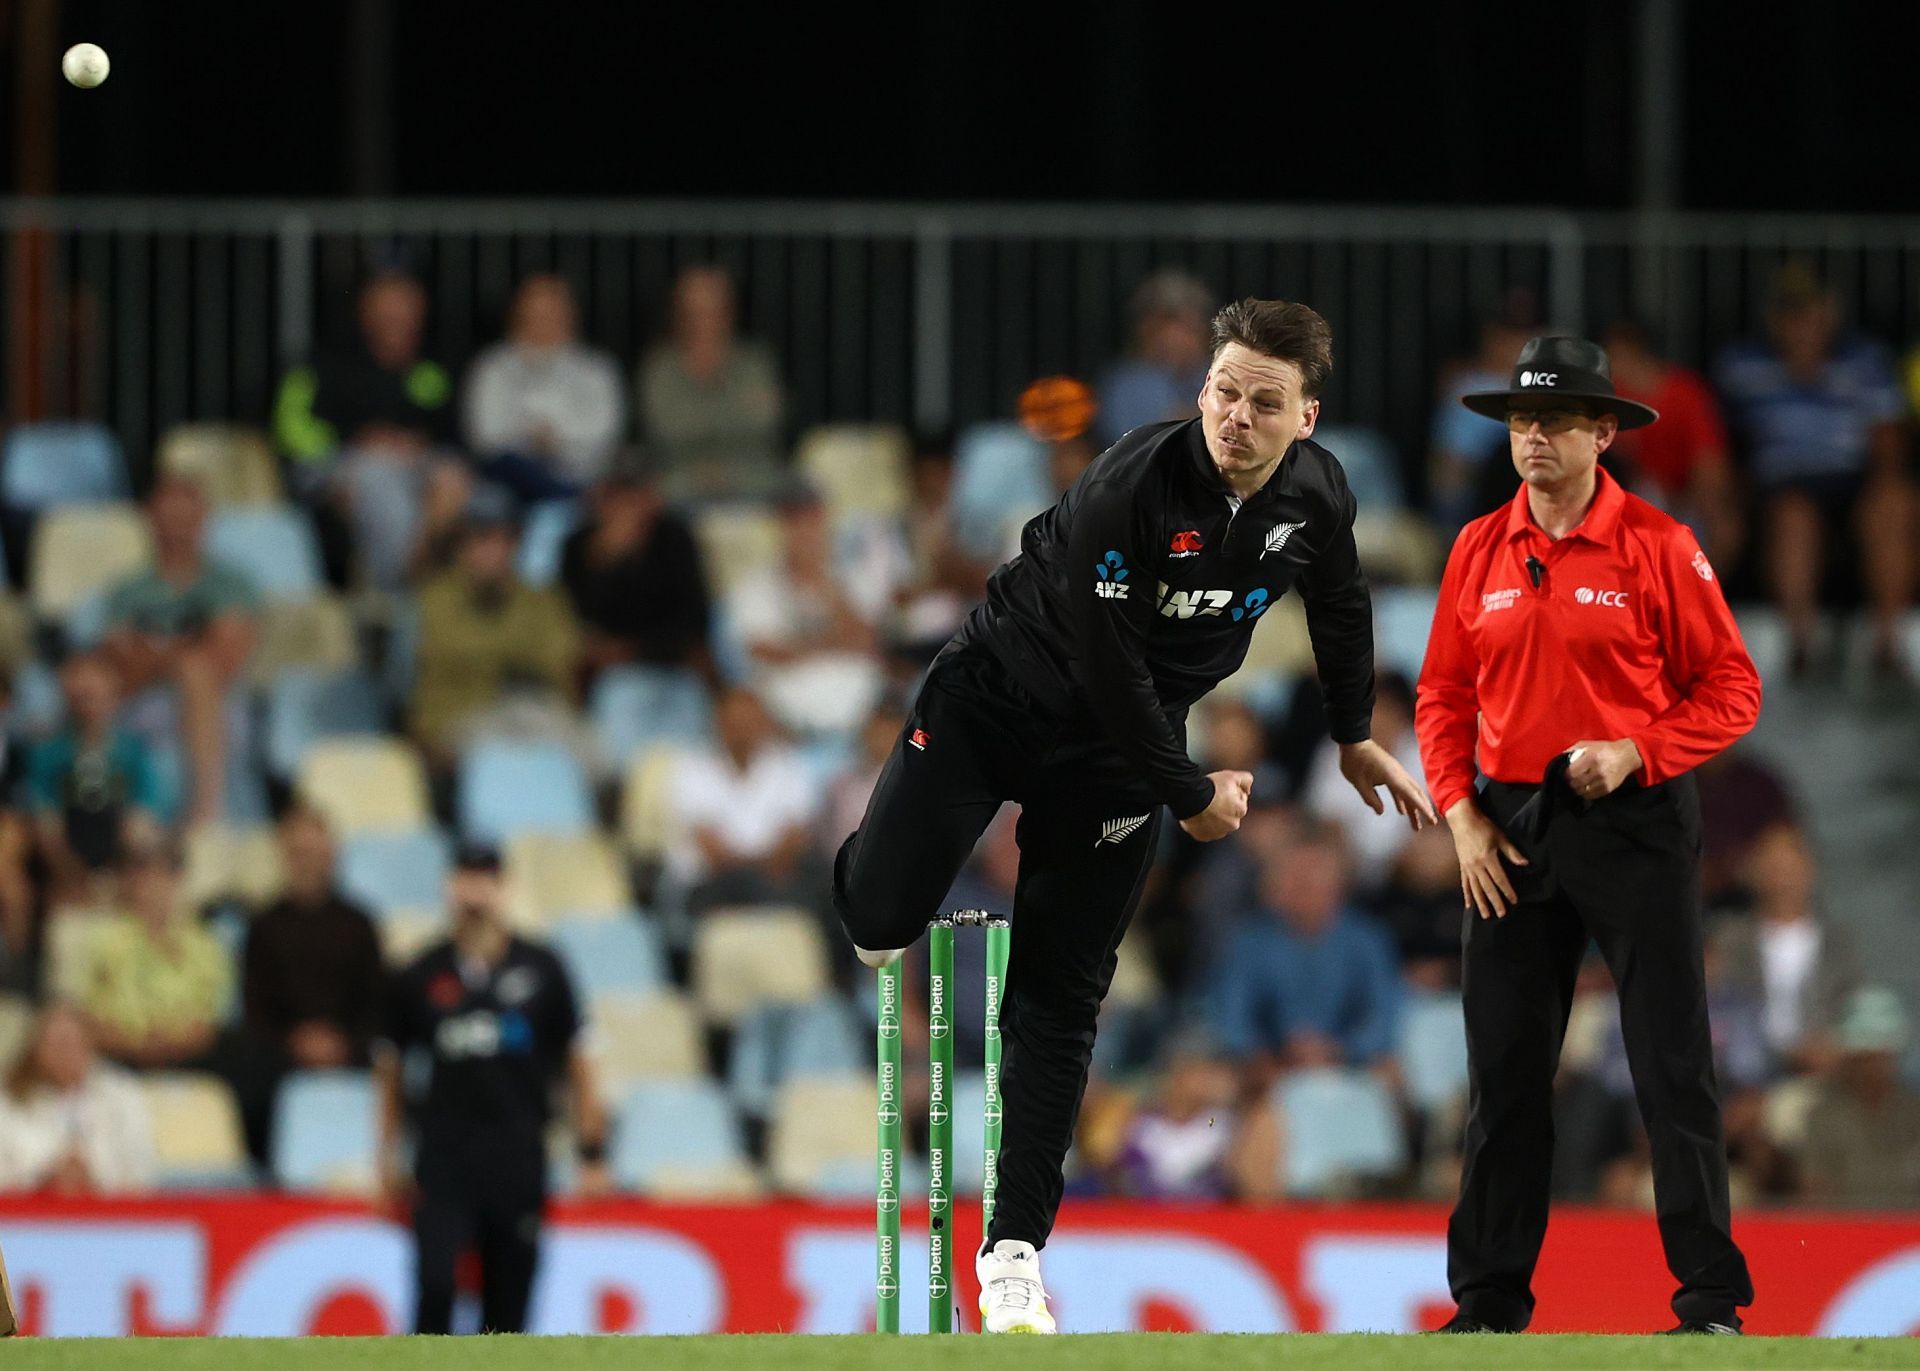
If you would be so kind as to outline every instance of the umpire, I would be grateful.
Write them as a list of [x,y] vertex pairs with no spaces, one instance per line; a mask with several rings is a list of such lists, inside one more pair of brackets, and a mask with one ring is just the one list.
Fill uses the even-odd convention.
[[1706,557],[1687,528],[1622,488],[1595,464],[1619,430],[1655,422],[1655,410],[1615,396],[1605,351],[1584,339],[1541,336],[1522,349],[1509,389],[1464,396],[1468,408],[1506,422],[1521,487],[1511,503],[1462,529],[1448,560],[1418,692],[1417,732],[1436,807],[1452,827],[1467,908],[1463,986],[1470,1057],[1470,1101],[1460,1198],[1449,1225],[1449,1282],[1459,1308],[1446,1331],[1520,1331],[1532,1318],[1531,1279],[1546,1228],[1553,1141],[1551,1092],[1577,971],[1591,938],[1616,979],[1629,1064],[1651,1147],[1658,1224],[1675,1292],[1676,1333],[1736,1333],[1753,1292],[1745,1261],[1730,1233],[1728,1177],[1707,1012],[1699,887],[1700,815],[1692,769],[1750,730],[1759,712],[1760,684]]
[[[545,1135],[556,1087],[564,1074],[572,1098],[581,1165],[575,1187],[585,1194],[605,1190],[605,1124],[588,1058],[579,1043],[581,1023],[570,979],[554,953],[514,936],[506,923],[499,855],[493,848],[473,844],[460,850],[449,884],[453,936],[428,950],[396,979],[391,992],[386,1047],[377,1058],[384,1188],[396,1204],[410,1189],[417,1261],[416,1333],[450,1333],[457,1263],[470,1248],[480,1257],[482,1332],[523,1332],[536,1266],[547,1191]],[[402,1057],[413,1050],[427,1058],[432,1071],[417,1117],[413,1187],[406,1186],[399,1168],[403,1116]]]

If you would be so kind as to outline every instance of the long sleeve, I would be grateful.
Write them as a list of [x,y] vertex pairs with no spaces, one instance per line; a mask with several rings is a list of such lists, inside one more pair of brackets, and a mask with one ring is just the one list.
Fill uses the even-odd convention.
[[1464,532],[1455,542],[1444,573],[1418,685],[1415,722],[1423,768],[1437,812],[1443,814],[1457,802],[1473,792],[1476,769],[1474,760],[1478,711],[1477,682],[1479,665],[1475,648],[1458,611],[1472,555]]
[[1682,698],[1632,737],[1644,762],[1638,779],[1648,786],[1685,773],[1720,752],[1751,730],[1758,718],[1762,685],[1711,567],[1689,531],[1677,526],[1663,544],[1659,561],[1665,590],[1661,635],[1668,672]]
[[1374,697],[1374,645],[1370,591],[1358,558],[1353,532],[1356,502],[1350,490],[1346,490],[1341,523],[1299,581],[1317,672],[1324,695],[1330,735],[1339,744],[1363,742],[1370,737]]
[[598,477],[618,440],[625,422],[625,400],[620,372],[611,358],[599,353],[580,349],[564,362],[569,374],[562,388],[567,401],[554,416],[559,452],[572,474],[584,481]]
[[1360,1016],[1340,1034],[1348,1065],[1362,1066],[1392,1054],[1397,1044],[1402,992],[1395,958],[1385,931],[1372,924],[1356,922],[1350,930],[1350,953],[1356,960],[1356,974],[1361,1002]]
[[1182,821],[1202,812],[1212,801],[1213,787],[1186,752],[1167,717],[1146,662],[1146,643],[1155,610],[1154,589],[1158,563],[1148,561],[1154,542],[1141,527],[1131,491],[1120,484],[1097,481],[1089,484],[1074,514],[1068,544],[1068,582],[1074,633],[1077,683],[1109,737],[1155,793]]
[[1205,1000],[1211,1005],[1211,1025],[1221,1051],[1231,1058],[1245,1058],[1270,1045],[1262,1024],[1262,988],[1265,965],[1245,935],[1230,937],[1206,987]]

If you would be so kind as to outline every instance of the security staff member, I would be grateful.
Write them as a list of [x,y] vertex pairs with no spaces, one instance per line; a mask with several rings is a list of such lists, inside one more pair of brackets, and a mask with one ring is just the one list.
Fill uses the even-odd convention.
[[[1751,729],[1759,711],[1760,684],[1707,559],[1686,527],[1621,488],[1595,463],[1619,430],[1654,422],[1655,410],[1615,396],[1605,351],[1585,340],[1543,336],[1523,348],[1509,389],[1463,397],[1474,411],[1506,420],[1521,488],[1509,505],[1466,526],[1449,555],[1418,693],[1417,732],[1434,803],[1453,829],[1467,909],[1463,987],[1470,1056],[1470,1104],[1461,1192],[1449,1229],[1449,1279],[1459,1310],[1448,1331],[1517,1331],[1529,1324],[1534,1302],[1529,1284],[1546,1227],[1552,1154],[1551,1090],[1578,967],[1591,937],[1616,979],[1629,1064],[1651,1146],[1658,1221],[1668,1265],[1680,1284],[1671,1304],[1683,1332],[1736,1333],[1753,1293],[1744,1258],[1730,1235],[1728,1178],[1707,1014],[1699,889],[1700,814],[1691,770]],[[1475,795],[1475,761],[1487,784]]]
[[402,1056],[418,1049],[432,1067],[417,1119],[412,1216],[417,1255],[417,1333],[450,1333],[456,1268],[461,1253],[477,1247],[482,1276],[481,1331],[523,1332],[535,1270],[547,1188],[545,1135],[556,1085],[564,1074],[571,1094],[581,1164],[575,1187],[584,1194],[605,1191],[605,1125],[589,1061],[579,1043],[581,1023],[569,977],[553,952],[512,935],[505,918],[499,856],[490,846],[463,847],[449,882],[453,937],[429,949],[397,978],[392,990],[386,1036],[388,1047],[377,1059],[384,1186],[396,1209],[408,1192],[400,1167],[403,1121]]
[[1005,800],[1022,804],[1011,955],[1003,1014],[1004,1133],[993,1227],[977,1263],[988,1331],[1052,1332],[1035,1253],[1047,1242],[1062,1193],[1061,1169],[1086,1081],[1098,1010],[1152,855],[1163,804],[1198,841],[1220,839],[1239,827],[1253,778],[1244,772],[1201,773],[1185,749],[1187,708],[1240,666],[1258,621],[1289,588],[1301,592],[1343,772],[1379,814],[1378,785],[1413,823],[1435,820],[1423,791],[1369,735],[1373,690],[1371,602],[1353,544],[1354,498],[1333,455],[1310,440],[1331,361],[1331,330],[1315,311],[1293,302],[1241,300],[1213,320],[1213,356],[1194,420],[1135,428],[1092,464],[1060,502],[1025,526],[1021,554],[993,575],[986,600],[935,662],[856,831],[836,859],[834,903],[864,961],[883,966],[924,931],[979,836]]

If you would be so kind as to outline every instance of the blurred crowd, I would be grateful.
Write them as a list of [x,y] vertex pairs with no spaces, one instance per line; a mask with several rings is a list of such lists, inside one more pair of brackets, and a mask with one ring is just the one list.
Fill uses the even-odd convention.
[[[1101,376],[1042,379],[1008,413],[955,435],[848,426],[791,431],[782,392],[782,359],[741,334],[733,281],[712,266],[683,272],[659,344],[637,359],[614,358],[581,336],[577,303],[561,277],[522,281],[502,338],[459,366],[426,350],[431,300],[404,272],[377,273],[361,287],[355,335],[293,369],[270,413],[170,434],[136,484],[109,436],[81,425],[19,425],[7,437],[0,530],[27,607],[8,601],[0,638],[10,684],[0,813],[0,1187],[62,1194],[201,1182],[365,1183],[372,1159],[312,1173],[291,1130],[312,1115],[288,1104],[295,1085],[360,1079],[382,1034],[383,979],[445,932],[440,884],[456,841],[500,844],[515,916],[527,936],[551,938],[577,983],[615,1105],[614,1174],[636,1190],[701,1189],[641,1135],[675,1131],[726,1153],[714,1184],[851,1195],[870,1189],[870,1105],[835,1129],[785,1103],[787,1087],[830,1078],[857,1100],[871,1068],[869,988],[826,906],[830,854],[856,823],[930,656],[979,599],[1024,521],[1054,501],[1110,440],[1139,424],[1192,414],[1208,358],[1204,283],[1171,271],[1146,280],[1132,299],[1133,343]],[[1233,838],[1202,847],[1169,825],[1106,1015],[1070,1183],[1081,1193],[1267,1199],[1285,1195],[1451,1193],[1467,1081],[1457,979],[1461,905],[1452,841],[1373,816],[1340,777],[1302,644],[1263,628],[1253,662],[1194,717],[1192,742],[1205,767],[1256,774],[1255,808]],[[1617,476],[1691,524],[1734,585],[1775,604],[1795,674],[1831,670],[1820,607],[1835,595],[1865,607],[1875,672],[1905,680],[1898,628],[1912,601],[1911,386],[1879,342],[1849,335],[1818,278],[1788,262],[1773,287],[1764,334],[1727,350],[1710,378],[1662,360],[1647,325],[1619,320],[1606,334],[1621,392],[1656,406],[1663,421],[1608,454]],[[1898,1072],[1909,1029],[1900,999],[1873,983],[1821,906],[1815,859],[1787,783],[1738,749],[1702,772],[1709,899],[1715,915],[1706,953],[1737,1186],[1748,1200],[1920,1206],[1920,1098]],[[1383,653],[1373,735],[1417,776],[1412,691],[1430,588],[1445,542],[1461,523],[1511,496],[1505,429],[1454,402],[1503,381],[1521,344],[1545,326],[1519,298],[1487,323],[1479,351],[1438,380],[1431,453],[1415,461],[1345,419],[1322,426],[1373,523],[1362,545],[1383,598]],[[1603,965],[1582,972],[1560,1076],[1559,1191],[1571,1199],[1651,1203],[1643,1140]],[[993,825],[953,894],[952,905],[1009,911],[1019,857],[1011,814]],[[232,1118],[231,1156],[179,1143],[180,1097]],[[657,1114],[660,1077],[693,1078],[718,1132]],[[1389,635],[1385,607],[1396,590],[1415,611]],[[720,930],[779,929],[780,938],[727,942]]]

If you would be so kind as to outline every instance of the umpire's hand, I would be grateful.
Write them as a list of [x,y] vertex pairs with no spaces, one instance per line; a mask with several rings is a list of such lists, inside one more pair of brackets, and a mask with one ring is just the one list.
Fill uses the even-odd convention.
[[1482,918],[1504,918],[1509,906],[1518,900],[1502,859],[1521,867],[1531,864],[1498,826],[1481,811],[1472,796],[1458,801],[1445,813],[1456,847],[1464,900],[1468,910],[1477,910]]
[[1247,811],[1253,778],[1251,773],[1238,771],[1219,771],[1207,775],[1214,787],[1214,798],[1206,809],[1188,819],[1180,821],[1182,829],[1197,841],[1210,842],[1224,837],[1237,830]]

